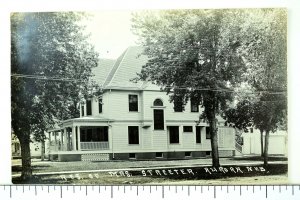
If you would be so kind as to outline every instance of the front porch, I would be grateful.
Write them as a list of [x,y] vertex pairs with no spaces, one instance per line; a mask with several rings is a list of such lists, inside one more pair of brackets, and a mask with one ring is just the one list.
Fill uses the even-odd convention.
[[61,124],[60,128],[48,130],[49,148],[49,154],[59,154],[68,152],[71,153],[76,154],[75,150],[76,151],[106,151],[110,149],[111,143],[111,127],[109,123],[110,121],[106,119],[98,118],[78,118],[65,121]]

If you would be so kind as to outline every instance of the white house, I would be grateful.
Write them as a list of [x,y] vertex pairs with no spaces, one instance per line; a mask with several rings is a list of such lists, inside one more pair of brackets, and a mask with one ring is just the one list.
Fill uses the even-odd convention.
[[[141,47],[130,47],[114,62],[107,60],[101,60],[98,68],[94,69],[95,79],[102,87],[104,92],[101,98],[95,98],[87,99],[84,105],[80,105],[80,118],[76,118],[63,121],[59,129],[49,130],[50,150],[49,155],[52,160],[66,161],[83,160],[140,159],[174,159],[193,158],[210,156],[211,152],[210,136],[208,124],[204,123],[196,124],[201,110],[200,106],[192,102],[188,102],[184,110],[180,109],[180,102],[170,103],[168,95],[164,92],[160,91],[159,87],[148,82],[141,82],[135,83],[130,80],[136,77],[136,73],[140,71],[142,67],[147,61],[147,57],[139,54],[143,51]],[[220,157],[233,156],[235,151],[235,133],[233,129],[225,126],[220,118],[218,130],[219,151]]]

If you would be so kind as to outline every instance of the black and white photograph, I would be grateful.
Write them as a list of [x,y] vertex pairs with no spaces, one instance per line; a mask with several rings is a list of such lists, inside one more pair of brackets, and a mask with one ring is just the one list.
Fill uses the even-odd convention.
[[288,121],[287,18],[288,12],[286,8],[230,8],[224,9],[164,9],[36,12],[12,12],[10,16],[11,60],[10,82],[11,90],[11,144],[12,184],[124,185],[207,185],[288,184]]

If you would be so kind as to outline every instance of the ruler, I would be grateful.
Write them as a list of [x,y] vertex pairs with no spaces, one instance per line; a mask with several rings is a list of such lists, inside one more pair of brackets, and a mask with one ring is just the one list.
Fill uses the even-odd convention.
[[2,200],[11,199],[21,199],[30,200],[37,199],[41,200],[48,199],[81,199],[79,200],[89,199],[93,200],[98,199],[128,199],[132,200],[137,199],[153,199],[157,200],[162,199],[172,200],[181,199],[209,199],[249,199],[253,200],[262,199],[282,200],[286,199],[291,200],[300,200],[300,185],[278,185],[270,186],[262,185],[224,186],[164,186],[160,185],[146,186],[123,185],[105,186],[77,185],[0,185],[0,195]]

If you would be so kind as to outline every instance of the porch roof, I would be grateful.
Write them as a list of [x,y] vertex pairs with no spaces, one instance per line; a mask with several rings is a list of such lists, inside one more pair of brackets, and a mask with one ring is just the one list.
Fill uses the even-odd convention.
[[90,124],[105,123],[113,122],[115,120],[111,119],[105,118],[98,116],[84,116],[86,117],[75,118],[66,120],[61,123],[61,126],[64,127],[77,124],[80,125],[86,124],[86,125]]

